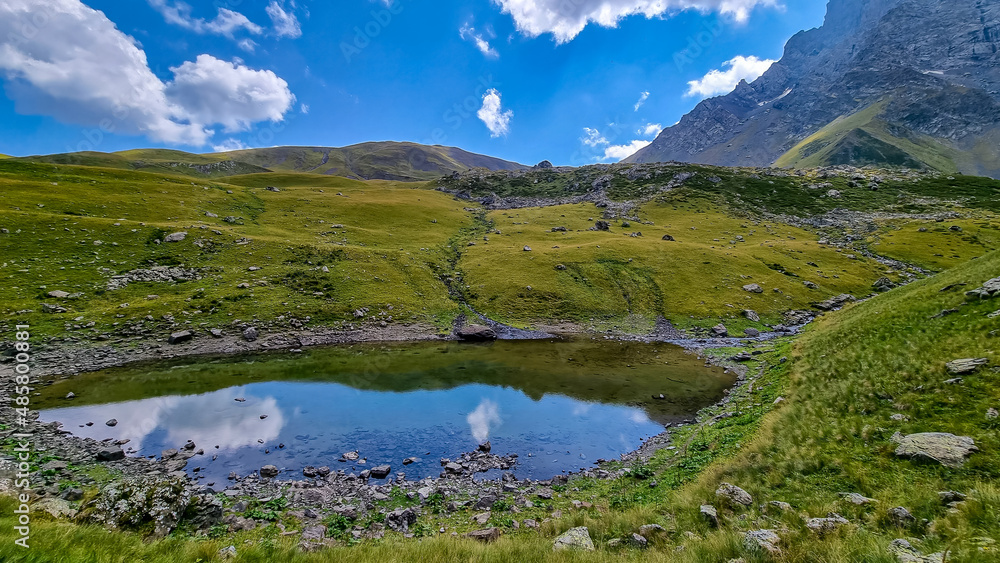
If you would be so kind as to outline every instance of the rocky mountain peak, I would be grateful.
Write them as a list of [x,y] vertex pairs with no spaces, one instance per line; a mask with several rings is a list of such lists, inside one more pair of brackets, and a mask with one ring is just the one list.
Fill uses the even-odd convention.
[[787,42],[783,57],[751,85],[742,81],[729,95],[705,100],[673,127],[665,129],[652,144],[626,160],[630,162],[681,161],[720,165],[812,167],[830,164],[892,164],[1000,177],[1000,3],[981,0],[830,0],[823,26],[796,34]]

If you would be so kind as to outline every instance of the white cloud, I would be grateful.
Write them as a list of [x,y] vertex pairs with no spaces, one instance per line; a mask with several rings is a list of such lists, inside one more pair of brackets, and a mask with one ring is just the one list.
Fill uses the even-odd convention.
[[584,129],[585,137],[581,138],[581,142],[586,145],[592,147],[596,147],[610,144],[608,140],[600,134],[600,132],[596,129],[585,127]]
[[489,438],[491,427],[499,425],[501,421],[497,404],[489,399],[483,399],[474,411],[467,416],[467,421],[474,439],[480,444],[485,442]]
[[252,40],[247,38],[248,39],[243,39],[238,42],[237,46],[243,50],[251,53],[255,52],[255,50],[257,43]]
[[269,120],[273,122],[280,121],[296,99],[289,90],[285,81],[269,70],[255,70],[204,54],[198,56],[195,62],[188,61],[177,67],[171,68],[175,75],[174,80],[167,85],[166,94],[185,108],[187,117],[198,123],[221,123],[227,132],[248,130],[253,122]]
[[640,94],[640,97],[634,107],[634,111],[638,111],[640,107],[644,104],[649,97],[651,92],[645,91]]
[[621,160],[634,154],[643,148],[644,148],[652,143],[646,140],[633,140],[632,142],[626,145],[613,145],[606,148],[604,155],[603,160]]
[[310,110],[310,106],[304,103],[303,102],[300,106],[300,112],[303,114],[308,114]]
[[715,69],[706,74],[702,79],[688,82],[689,89],[685,95],[706,98],[719,95],[727,94],[733,91],[740,81],[752,82],[768,70],[775,61],[768,59],[760,59],[754,56],[738,56],[723,63],[722,67],[728,70]]
[[499,53],[490,44],[482,33],[477,33],[474,27],[467,23],[460,28],[460,35],[462,39],[473,41],[476,46],[486,57],[493,58],[499,58]]
[[660,123],[653,124],[648,124],[640,128],[637,132],[639,134],[647,137],[656,136],[662,131],[663,127]]
[[214,144],[213,147],[214,152],[226,152],[249,149],[250,147],[239,140],[234,138],[227,138],[219,144]]
[[224,8],[219,8],[216,18],[210,21],[200,18],[195,18],[191,16],[192,7],[182,1],[177,1],[172,4],[169,0],[148,0],[149,4],[161,13],[167,22],[177,25],[198,33],[209,33],[221,35],[232,38],[235,31],[242,29],[254,34],[262,33],[262,28],[252,22],[243,14]]
[[265,10],[273,22],[275,34],[279,37],[288,37],[293,39],[301,37],[302,33],[300,24],[294,13],[286,12],[278,1],[272,0]]
[[682,10],[697,10],[703,12],[715,12],[729,16],[741,22],[747,19],[751,10],[758,5],[776,5],[776,0],[492,0],[500,6],[503,12],[511,15],[518,30],[523,34],[534,37],[546,33],[552,33],[557,43],[565,43],[570,41],[591,22],[606,27],[615,27],[620,19],[633,15],[642,15],[648,18],[663,16]]
[[[101,12],[90,8],[78,0],[4,0],[0,5],[0,75],[4,76],[7,93],[20,113],[48,115],[66,123],[101,127],[100,132],[144,135],[153,141],[200,146],[206,145],[213,135],[212,124],[223,124],[228,131],[248,129],[253,122],[265,120],[280,121],[292,105],[294,97],[283,80],[270,71],[258,71],[206,55],[171,69],[175,75],[172,81],[164,82],[150,70],[145,53],[131,37],[123,33]],[[33,21],[44,22],[44,28],[28,35],[22,32]]]
[[497,137],[507,135],[509,131],[510,123],[513,113],[511,110],[503,111],[501,104],[501,94],[495,89],[490,89],[484,94],[482,107],[476,114],[484,123],[491,132],[491,137]]

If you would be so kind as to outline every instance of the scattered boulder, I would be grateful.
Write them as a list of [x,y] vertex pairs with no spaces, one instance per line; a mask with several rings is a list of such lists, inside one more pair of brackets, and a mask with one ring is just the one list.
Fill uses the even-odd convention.
[[723,482],[716,491],[716,497],[723,501],[732,507],[749,507],[753,502],[751,495],[741,488],[732,484]]
[[595,547],[590,535],[588,527],[576,527],[568,530],[555,539],[553,547],[554,551],[570,550],[583,551],[595,551]]
[[601,231],[610,231],[610,223],[602,220],[598,220],[595,224],[590,230]]
[[873,289],[879,292],[885,292],[890,290],[896,287],[896,284],[886,277],[882,277],[877,280],[873,285]]
[[63,299],[68,298],[71,294],[67,292],[58,290],[48,292],[47,296],[58,299]]
[[710,329],[712,336],[719,338],[724,338],[729,336],[728,329],[721,323]]
[[671,241],[671,242],[675,241],[675,238],[673,236],[669,235],[664,235],[662,238],[663,241]]
[[888,517],[893,524],[903,527],[908,526],[916,522],[916,518],[904,507],[895,507],[888,510]]
[[750,284],[743,286],[743,290],[751,293],[762,294],[764,291],[762,287],[758,284]]
[[718,527],[719,523],[717,510],[714,506],[710,505],[701,505],[699,510],[702,517],[704,519],[713,527]]
[[967,375],[972,373],[979,369],[980,367],[988,364],[989,360],[985,358],[971,359],[958,359],[947,363],[946,368],[948,372],[954,375]]
[[987,281],[982,287],[969,291],[965,294],[968,299],[973,299],[977,298],[982,299],[986,299],[1000,296],[1000,277]]
[[386,514],[385,521],[386,526],[395,531],[400,532],[407,532],[412,525],[416,523],[419,512],[419,509],[411,507],[407,508],[400,508]]
[[945,553],[937,553],[929,555],[924,555],[914,547],[906,539],[896,539],[891,542],[888,549],[889,553],[894,556],[899,563],[944,563],[945,559]]
[[648,540],[643,536],[634,532],[626,541],[631,547],[639,549],[645,549],[648,545]]
[[170,243],[174,243],[183,241],[187,236],[187,232],[177,232],[164,236],[164,242]]
[[731,357],[731,360],[737,362],[747,362],[752,361],[753,357],[750,352],[743,351]]
[[378,479],[382,479],[387,477],[391,472],[391,465],[381,465],[372,468],[370,473],[371,477]]
[[497,333],[490,327],[483,325],[468,325],[456,331],[456,334],[459,339],[465,341],[487,341],[496,340],[498,337]]
[[774,530],[753,530],[745,533],[743,540],[744,548],[751,552],[763,552],[767,554],[777,555],[781,553],[779,545],[781,539]]
[[125,458],[125,453],[120,447],[115,446],[111,447],[106,447],[99,450],[96,457],[98,461],[105,462],[121,460]]
[[192,340],[194,336],[193,332],[189,330],[185,330],[170,334],[168,341],[169,344],[173,345],[180,344]]
[[840,495],[844,501],[848,502],[855,505],[862,506],[870,504],[877,502],[875,499],[869,498],[862,495],[858,493],[840,493]]
[[485,543],[489,543],[498,540],[501,534],[499,528],[493,527],[470,532],[465,535],[467,537]]
[[177,525],[191,503],[191,496],[184,478],[154,479],[147,476],[140,478],[131,478],[113,482],[105,487],[93,501],[84,507],[85,519],[97,522],[109,527],[136,530],[151,527],[153,536],[161,538],[167,536]]
[[43,304],[41,305],[43,313],[52,314],[64,313],[67,312],[67,309],[59,305]]
[[760,317],[755,311],[751,310],[744,310],[743,313],[744,317],[752,322],[760,322]]
[[963,466],[966,458],[975,452],[979,451],[972,438],[945,433],[920,433],[904,436],[893,436],[898,445],[895,451],[896,456],[918,460],[936,462],[951,468],[959,468]]
[[246,327],[242,332],[242,336],[246,342],[255,342],[259,338],[259,334],[258,330],[254,327]]
[[989,408],[986,413],[986,420],[995,420],[1000,418],[1000,412],[995,408]]
[[531,252],[532,250],[532,248],[531,247],[526,245],[526,246],[523,247],[523,251],[526,252]]
[[831,513],[825,518],[812,518],[807,520],[806,527],[815,533],[822,534],[835,530],[841,526],[849,524],[848,520],[835,513]]
[[667,531],[661,526],[657,524],[647,524],[640,526],[639,530],[639,534],[647,538],[656,534],[661,534]]
[[831,311],[843,307],[846,303],[856,301],[856,299],[853,295],[847,294],[842,294],[835,297],[833,297],[825,301],[813,304],[814,307],[823,311]]

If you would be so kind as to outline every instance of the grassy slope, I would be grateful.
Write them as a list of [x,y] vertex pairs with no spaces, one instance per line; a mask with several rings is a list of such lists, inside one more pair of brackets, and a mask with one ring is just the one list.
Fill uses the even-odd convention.
[[[172,314],[195,325],[227,325],[235,319],[273,320],[279,316],[312,317],[315,324],[334,324],[353,319],[352,311],[362,307],[388,311],[398,321],[447,322],[458,310],[435,275],[451,255],[447,240],[472,221],[459,204],[444,194],[385,183],[371,184],[326,176],[319,187],[288,188],[276,193],[258,188],[96,168],[56,167],[15,162],[0,169],[0,222],[11,234],[0,236],[0,252],[4,257],[2,299],[6,312],[34,309],[35,313],[16,315],[37,325],[41,333],[64,333],[63,323],[81,315],[98,323],[97,331],[111,330],[113,324]],[[101,291],[108,276],[153,264],[205,268],[205,280],[178,284],[139,283],[115,292]],[[65,303],[71,312],[63,315],[42,315],[38,312],[47,292],[56,289],[86,293],[82,299]],[[153,240],[182,229],[190,234],[183,243],[156,245]],[[224,222],[226,215],[240,218],[238,225]],[[253,241],[247,245],[236,244],[245,237]],[[252,285],[247,290],[235,287],[244,282]],[[249,265],[263,268],[249,273]]]
[[[780,322],[779,314],[785,310],[808,308],[810,303],[838,293],[868,294],[872,281],[886,272],[879,263],[858,257],[854,259],[827,246],[818,245],[814,234],[778,223],[734,217],[696,193],[667,195],[640,208],[640,221],[624,227],[617,221],[609,232],[588,231],[601,211],[591,204],[585,204],[491,212],[488,219],[499,232],[467,249],[460,264],[470,303],[479,311],[514,322],[530,319],[611,320],[638,314],[650,322],[660,314],[682,325],[692,318],[741,319],[744,308],[762,312],[773,322]],[[766,292],[758,295],[743,291],[743,285],[760,284]],[[810,290],[802,283],[807,280],[820,284],[820,289]],[[666,233],[676,238],[675,242],[661,240]],[[552,227],[566,227],[568,232],[552,232]],[[641,231],[642,237],[629,236]]]
[[[779,392],[787,401],[765,418],[755,438],[729,432],[742,417],[727,419],[694,434],[690,451],[719,450],[723,456],[691,484],[672,489],[677,470],[697,459],[696,452],[671,465],[662,451],[652,465],[663,485],[651,490],[645,482],[611,483],[612,489],[601,491],[581,482],[581,495],[599,492],[595,511],[575,511],[543,526],[542,533],[512,532],[491,547],[442,535],[408,543],[395,537],[351,549],[351,561],[586,561],[628,560],[712,563],[742,556],[752,563],[771,560],[741,548],[743,530],[779,527],[786,561],[818,562],[893,562],[885,547],[896,537],[924,537],[914,544],[928,553],[950,548],[949,561],[973,563],[995,559],[1000,535],[1000,455],[999,422],[986,420],[985,409],[1000,406],[996,371],[986,368],[957,385],[946,384],[945,362],[958,357],[986,357],[997,366],[996,324],[985,316],[1000,306],[1000,299],[966,304],[961,290],[941,291],[953,283],[968,283],[972,288],[1000,272],[1000,253],[995,252],[947,272],[822,318],[794,346],[791,363],[767,370],[745,408],[770,403]],[[18,560],[31,562],[68,561],[178,561],[213,560],[216,551],[233,540],[144,542],[131,534],[112,534],[101,529],[35,521],[33,531],[43,549],[35,549]],[[894,458],[890,437],[896,430],[904,433],[938,431],[972,436],[981,450],[960,470]],[[308,554],[293,551],[294,538],[283,538],[273,526],[236,537],[241,561],[287,561],[300,563],[342,560],[349,553],[339,550]],[[715,503],[714,490],[722,480],[736,483],[754,495],[754,506],[744,513],[721,509],[722,529],[713,531],[697,514],[700,503]],[[574,525],[589,525],[600,549],[594,554],[553,554],[551,537]],[[648,551],[613,550],[603,545],[607,539],[629,533],[648,522],[660,522],[668,530]],[[805,529],[803,516],[822,516],[835,511],[852,521],[852,525],[820,537]],[[0,554],[12,554],[10,501],[1,501]],[[887,520],[886,511],[903,505],[917,517],[917,523],[900,529]],[[969,493],[969,500],[955,510],[942,505],[936,493],[945,489]],[[857,492],[878,500],[872,506],[858,507],[839,500],[839,492]],[[604,503],[617,492],[631,499],[619,508]],[[765,505],[773,500],[791,503],[793,510],[783,513]],[[962,306],[961,313],[931,320],[942,309]],[[895,413],[906,414],[908,421],[891,420]],[[788,351],[780,344],[774,356]]]
[[[398,322],[422,321],[445,327],[460,310],[444,283],[449,280],[477,310],[517,325],[566,320],[644,332],[660,314],[678,324],[714,324],[723,318],[735,333],[747,326],[740,313],[746,308],[757,310],[767,321],[778,322],[781,313],[844,292],[866,295],[873,281],[888,271],[876,262],[816,244],[821,235],[728,209],[755,200],[763,205],[817,207],[838,205],[867,207],[884,198],[903,201],[893,190],[846,190],[843,200],[824,200],[822,191],[796,185],[804,179],[777,178],[789,186],[728,172],[716,184],[697,174],[690,187],[659,196],[635,211],[641,219],[624,228],[617,221],[610,232],[586,231],[603,212],[591,203],[482,214],[468,203],[418,184],[289,173],[269,173],[227,177],[226,182],[93,167],[56,166],[13,160],[0,164],[0,224],[11,232],[0,236],[5,265],[0,268],[0,298],[9,320],[32,321],[40,334],[65,334],[65,326],[95,322],[98,326],[75,333],[91,339],[130,322],[163,331],[170,327],[160,319],[167,313],[195,328],[223,327],[240,318],[265,322],[310,317],[313,325],[340,326],[354,321],[354,311],[365,306]],[[204,280],[177,284],[137,283],[110,293],[102,290],[108,276],[155,264],[203,268]],[[993,205],[994,182],[963,178],[961,184],[943,187],[970,204]],[[964,235],[932,232],[939,242],[959,240],[954,256],[971,257],[996,247],[996,239],[983,236],[970,243],[971,229]],[[63,303],[70,312],[45,316],[39,312],[47,291],[84,292],[84,298]],[[153,240],[178,230],[190,233],[183,243],[156,245]],[[937,249],[906,249],[899,254],[930,262]],[[918,194],[935,189],[930,180],[905,186]],[[767,291],[760,295],[743,292],[742,286],[757,282]],[[625,195],[642,188],[623,184],[611,188]],[[811,291],[802,284],[808,279],[821,287]],[[240,218],[237,224],[223,222],[226,215]],[[556,226],[566,226],[569,232],[550,232]],[[984,233],[996,226],[985,219]],[[678,241],[661,241],[666,232]]]
[[810,168],[828,165],[845,140],[856,137],[856,131],[863,131],[875,139],[904,153],[933,169],[950,173],[958,172],[959,168],[971,170],[969,159],[962,151],[945,145],[930,137],[915,135],[911,138],[905,138],[893,134],[888,124],[879,117],[884,110],[888,102],[883,100],[853,114],[839,118],[805,139],[779,158],[773,165],[780,167],[795,168]]

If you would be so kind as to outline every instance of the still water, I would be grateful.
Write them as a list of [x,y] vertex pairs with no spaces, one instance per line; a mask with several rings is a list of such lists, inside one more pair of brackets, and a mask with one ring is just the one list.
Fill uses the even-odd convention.
[[[640,446],[642,440],[661,432],[666,424],[691,417],[698,409],[718,401],[735,378],[705,364],[683,350],[668,345],[581,340],[575,341],[504,341],[482,345],[443,343],[371,344],[312,349],[303,353],[191,359],[104,371],[56,381],[43,389],[41,420],[62,422],[65,429],[85,438],[129,440],[125,447],[129,455],[153,456],[191,440],[206,453],[191,459],[187,470],[207,483],[224,484],[230,471],[245,475],[269,463],[282,469],[284,478],[301,477],[301,468],[311,465],[356,472],[386,463],[412,480],[441,473],[440,458],[453,458],[490,439],[495,454],[518,453],[515,475],[540,479],[593,465],[600,458],[613,459]],[[340,462],[341,454],[357,450],[363,461]],[[401,461],[412,456],[420,460],[404,467]],[[77,396],[72,401],[63,398],[71,391]],[[105,423],[112,418],[119,422],[113,428]]]

